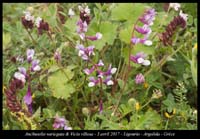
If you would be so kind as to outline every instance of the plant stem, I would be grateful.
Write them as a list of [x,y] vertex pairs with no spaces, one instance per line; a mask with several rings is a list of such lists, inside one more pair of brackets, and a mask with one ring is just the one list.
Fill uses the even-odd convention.
[[167,130],[169,120],[168,118],[165,126],[165,130]]
[[148,105],[152,100],[151,98],[147,103],[146,103],[140,108],[142,109]]
[[[122,88],[120,92],[120,96],[118,100],[117,104],[113,112],[114,115],[118,107],[121,100],[122,94],[123,96],[124,89],[125,89],[128,78],[128,76],[130,72],[130,61],[131,63],[130,58],[132,50],[133,49],[131,40],[130,39],[130,43],[128,57],[128,64],[127,71],[123,79],[124,81],[123,87]],[[136,20],[135,24],[133,24],[132,34],[131,32],[132,35],[132,39],[134,36],[135,27],[137,23],[139,20],[138,18],[137,21]]]
[[36,45],[37,44],[35,40],[33,38],[31,34],[27,28],[25,26],[25,28],[28,33],[28,34],[30,37],[34,45],[35,44]]
[[146,76],[154,70],[158,70],[159,69],[167,62],[167,58],[170,57],[171,57],[176,54],[179,50],[183,48],[184,45],[183,45],[180,47],[170,55],[168,55],[164,56],[161,60],[155,67],[156,68],[152,68],[145,73],[144,76]]

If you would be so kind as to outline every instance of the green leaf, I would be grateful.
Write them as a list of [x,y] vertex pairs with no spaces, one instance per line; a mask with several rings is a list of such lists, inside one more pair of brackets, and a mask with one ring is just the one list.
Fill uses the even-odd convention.
[[167,105],[168,112],[171,112],[175,106],[174,96],[170,93],[167,95],[167,99],[163,101],[163,103],[166,107]]
[[47,12],[44,12],[45,16],[44,14],[45,18],[45,21],[48,22],[51,27],[56,27],[57,25],[57,18],[56,20],[57,16],[57,8],[56,4],[50,4],[48,7],[48,8]]
[[10,33],[4,33],[3,31],[3,50],[4,50],[8,47],[8,43],[9,44],[11,40],[11,36]]
[[117,30],[116,32],[117,26],[117,25],[107,21],[103,22],[99,25],[99,27],[98,29],[97,23],[93,23],[93,24],[89,30],[88,29],[87,35],[92,36],[96,34],[93,34],[98,32],[102,33],[103,37],[102,35],[102,39],[95,41],[90,42],[90,44],[94,45],[96,49],[100,50],[104,47],[107,42],[108,45],[112,45],[114,41],[115,37],[116,39]]
[[154,54],[154,47],[152,46],[146,46],[142,44],[137,44],[134,48],[134,54],[135,54],[139,52],[143,52],[148,55]]
[[75,88],[73,87],[72,83],[67,82],[72,79],[74,75],[74,72],[71,70],[75,67],[73,66],[68,66],[68,67],[62,70],[59,70],[55,72],[50,76],[48,78],[48,84],[53,93],[53,96],[57,98],[67,99],[66,100],[70,97],[71,94],[75,92]]
[[132,26],[128,26],[130,27],[124,29],[120,31],[119,36],[119,38],[123,41],[128,44],[130,44],[131,37],[132,33],[131,35],[132,31]]
[[137,17],[138,19],[140,15],[141,16],[144,11],[145,7],[145,5],[143,4],[137,3],[131,4],[133,3],[121,3],[119,4],[115,7],[113,9],[111,13],[111,18],[112,20],[116,20],[120,21],[127,20],[133,21],[133,22],[137,20]]
[[69,36],[74,35],[78,35],[76,32],[77,25],[75,24],[78,22],[79,18],[79,16],[73,16],[73,18],[69,18],[65,23],[65,25],[64,25],[67,30],[66,31],[67,35],[71,35]]
[[36,111],[31,118],[34,119],[32,118],[39,120],[41,113],[41,107],[39,107]]
[[134,117],[135,115],[131,117],[131,120],[130,129],[134,128],[136,130],[142,130],[146,129],[150,130],[148,129],[152,130],[159,129],[159,126],[161,122],[161,118],[157,112],[153,110],[149,109],[145,114],[140,116],[138,120],[135,121],[135,117]]
[[55,115],[56,114],[54,110],[52,109],[44,108],[43,111],[43,117],[48,118],[53,118]]

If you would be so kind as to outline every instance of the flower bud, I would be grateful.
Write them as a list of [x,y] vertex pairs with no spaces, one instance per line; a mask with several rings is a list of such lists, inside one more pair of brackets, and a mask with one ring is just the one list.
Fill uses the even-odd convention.
[[131,98],[128,100],[128,104],[131,106],[135,105],[137,101],[133,98]]
[[82,113],[86,116],[88,116],[90,114],[90,110],[86,107],[82,108]]

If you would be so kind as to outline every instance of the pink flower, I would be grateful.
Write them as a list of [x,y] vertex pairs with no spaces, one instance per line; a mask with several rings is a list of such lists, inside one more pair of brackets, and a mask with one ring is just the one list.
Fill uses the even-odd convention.
[[148,25],[144,24],[143,27],[136,26],[135,29],[136,31],[142,34],[150,34],[152,32],[150,27]]
[[25,96],[24,97],[24,102],[27,106],[28,107],[28,111],[32,114],[32,99],[31,90],[30,83],[28,86],[28,90]]
[[102,34],[98,32],[98,34],[97,32],[95,36],[86,36],[86,39],[88,39],[92,41],[98,40],[102,38]]
[[141,84],[145,82],[145,80],[144,76],[140,73],[136,75],[135,82],[137,84]]

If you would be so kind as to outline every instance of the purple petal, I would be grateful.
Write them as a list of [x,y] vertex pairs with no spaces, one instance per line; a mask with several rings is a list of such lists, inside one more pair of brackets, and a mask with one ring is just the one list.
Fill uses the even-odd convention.
[[18,69],[20,73],[22,73],[25,77],[26,75],[26,69],[23,67],[19,67]]
[[140,73],[136,75],[135,80],[136,85],[137,84],[141,84],[145,82],[144,76]]
[[134,44],[136,44],[140,42],[140,38],[137,38],[135,37],[131,39],[131,42]]
[[24,102],[26,105],[30,105],[32,102],[31,89],[29,84],[28,89],[28,90],[25,96],[24,97]]

